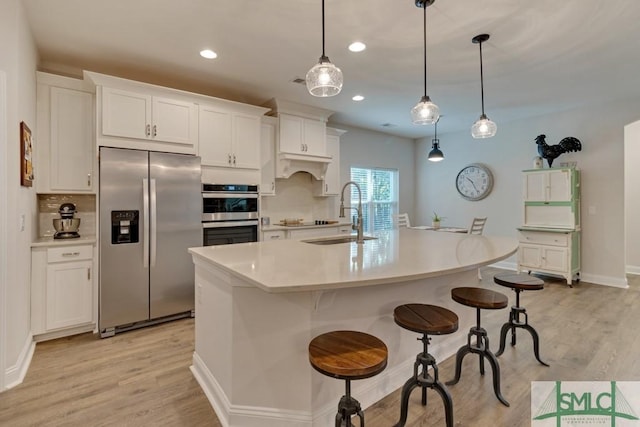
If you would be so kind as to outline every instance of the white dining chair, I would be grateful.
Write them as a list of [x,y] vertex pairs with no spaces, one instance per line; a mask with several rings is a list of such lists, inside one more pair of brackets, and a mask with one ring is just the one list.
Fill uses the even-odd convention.
[[[471,225],[468,230],[468,234],[481,235],[482,235],[485,224],[487,220],[487,217],[475,217],[473,220]],[[478,280],[482,280],[481,270],[482,269],[478,268]]]
[[395,223],[399,228],[402,227],[407,227],[407,228],[411,227],[408,213],[400,213],[402,214],[393,215],[393,218]]
[[487,220],[487,217],[475,217],[472,222],[471,226],[468,230],[468,234],[474,234],[481,235],[483,232],[484,227]]

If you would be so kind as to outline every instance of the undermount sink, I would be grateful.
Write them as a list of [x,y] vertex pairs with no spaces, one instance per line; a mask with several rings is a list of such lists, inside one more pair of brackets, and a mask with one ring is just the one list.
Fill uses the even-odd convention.
[[[319,245],[330,245],[335,244],[356,242],[358,236],[344,236],[346,237],[328,238],[313,239],[307,240],[302,240],[302,242],[307,243]],[[377,239],[376,237],[363,236],[363,240],[372,240]]]

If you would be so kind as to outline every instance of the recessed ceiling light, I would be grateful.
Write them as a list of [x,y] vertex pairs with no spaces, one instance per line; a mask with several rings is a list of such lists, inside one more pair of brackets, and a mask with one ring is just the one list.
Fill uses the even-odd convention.
[[205,58],[209,59],[213,59],[217,58],[218,54],[213,51],[209,49],[205,49],[205,50],[200,51],[200,55]]
[[352,97],[352,100],[355,101],[361,101],[365,99],[365,97],[361,95],[356,95]]
[[351,44],[350,44],[348,48],[350,51],[355,52],[360,52],[365,50],[366,49],[366,45],[364,43],[360,42],[355,42]]

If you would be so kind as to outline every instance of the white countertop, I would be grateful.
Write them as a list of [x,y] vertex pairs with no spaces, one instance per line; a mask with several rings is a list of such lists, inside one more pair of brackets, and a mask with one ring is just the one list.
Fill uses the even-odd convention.
[[97,240],[95,235],[89,235],[85,236],[81,236],[77,238],[65,239],[55,239],[51,236],[52,237],[45,237],[39,238],[33,242],[32,241],[31,247],[53,247],[68,246],[88,244],[95,244]]
[[517,251],[518,241],[512,238],[454,233],[434,233],[421,230],[402,229],[377,233],[378,240],[368,240],[362,246],[355,243],[345,243],[330,245],[316,245],[297,240],[280,240],[217,246],[189,248],[196,264],[211,264],[244,279],[267,292],[283,292],[325,290],[400,282],[444,275],[475,268],[505,259]]

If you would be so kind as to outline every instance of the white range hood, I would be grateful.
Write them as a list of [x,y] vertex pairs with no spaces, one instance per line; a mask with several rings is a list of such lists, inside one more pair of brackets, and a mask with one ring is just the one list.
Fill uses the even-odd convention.
[[318,180],[324,180],[328,165],[332,162],[332,157],[328,156],[315,156],[286,153],[280,152],[278,155],[276,176],[280,178],[288,178],[296,172],[306,172],[312,175]]

